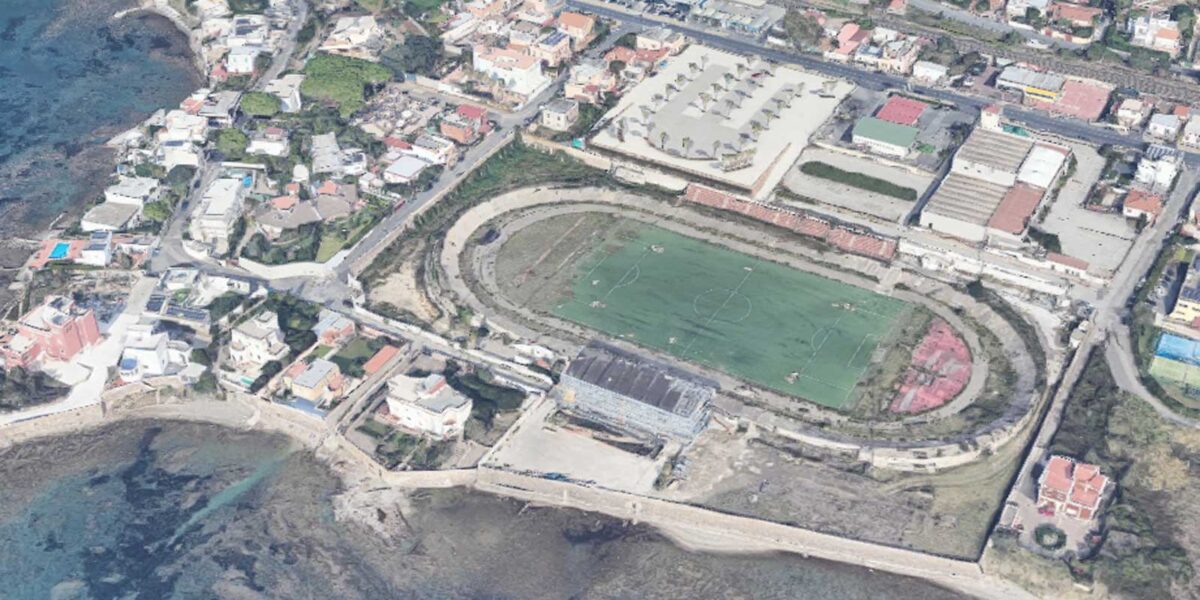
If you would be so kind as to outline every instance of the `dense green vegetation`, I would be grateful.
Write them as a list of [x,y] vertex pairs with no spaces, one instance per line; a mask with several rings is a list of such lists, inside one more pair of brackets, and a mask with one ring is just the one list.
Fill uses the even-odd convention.
[[801,171],[808,175],[825,179],[852,186],[864,190],[889,196],[908,201],[915,201],[918,195],[916,190],[898,185],[885,180],[861,173],[849,172],[820,161],[811,161],[801,165]]
[[254,117],[271,117],[278,113],[281,107],[281,101],[276,96],[262,92],[248,92],[242,96],[240,107],[244,114]]
[[567,187],[576,186],[600,185],[608,182],[607,173],[584,164],[561,153],[549,154],[528,146],[518,138],[491,157],[441,200],[416,217],[409,228],[392,242],[376,261],[366,269],[360,279],[366,285],[388,274],[399,258],[407,256],[419,242],[432,238],[469,208],[505,192],[522,187],[555,182]]
[[278,317],[280,326],[284,334],[285,342],[290,348],[293,357],[316,343],[316,335],[310,330],[316,325],[321,308],[317,305],[288,294],[271,293],[263,305],[266,310],[274,311]]
[[241,130],[234,128],[226,128],[215,131],[211,137],[215,143],[216,149],[224,155],[227,160],[242,160],[246,155],[246,149],[249,143],[248,137]]
[[308,61],[304,70],[306,77],[301,86],[302,95],[311,99],[337,106],[340,116],[346,117],[352,114],[364,104],[364,94],[368,85],[380,84],[389,80],[393,73],[384,66],[363,60],[328,54],[319,54]]
[[449,362],[443,373],[448,384],[457,391],[472,399],[471,419],[480,422],[485,430],[490,429],[496,414],[503,412],[509,412],[519,409],[526,397],[525,392],[495,382],[491,373],[485,370],[463,371],[457,363]]
[[363,365],[388,342],[383,338],[359,338],[353,340],[342,348],[329,360],[337,364],[341,372],[351,377],[360,377],[364,376]]
[[1117,482],[1120,490],[1106,512],[1105,546],[1096,557],[1071,565],[1079,576],[1097,578],[1113,592],[1126,597],[1169,597],[1172,584],[1190,582],[1193,572],[1184,540],[1195,537],[1195,527],[1189,524],[1187,533],[1180,530],[1191,517],[1190,500],[1197,490],[1188,466],[1200,459],[1200,433],[1167,425],[1148,405],[1123,393],[1113,380],[1102,350],[1095,350],[1068,401],[1050,451],[1099,465],[1104,473]]
[[443,55],[443,44],[438,40],[428,36],[410,35],[405,38],[404,43],[395,45],[384,52],[380,58],[380,63],[389,69],[398,77],[406,73],[414,73],[424,75],[433,75]]
[[0,370],[0,413],[17,410],[54,401],[65,396],[70,391],[69,387],[63,385],[48,375],[40,371],[29,372],[19,367],[15,367],[6,371]]

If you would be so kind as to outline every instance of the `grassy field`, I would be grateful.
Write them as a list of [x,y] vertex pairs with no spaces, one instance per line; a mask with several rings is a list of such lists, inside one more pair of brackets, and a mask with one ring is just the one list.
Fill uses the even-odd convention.
[[843,408],[854,398],[854,389],[868,367],[875,348],[908,309],[905,303],[865,290],[729,250],[651,226],[620,227],[593,253],[581,255],[573,263],[573,277],[561,288],[548,291],[559,299],[550,310],[556,315],[616,337],[668,353],[687,361],[707,366],[771,389],[835,408]]

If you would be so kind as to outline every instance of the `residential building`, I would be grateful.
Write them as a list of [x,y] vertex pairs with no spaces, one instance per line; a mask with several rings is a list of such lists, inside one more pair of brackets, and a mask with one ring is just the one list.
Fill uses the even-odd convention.
[[1065,80],[1062,76],[1054,74],[1037,72],[1023,67],[1012,66],[1005,68],[996,81],[996,88],[1021,91],[1026,99],[1054,102],[1058,101],[1061,95]]
[[571,129],[579,117],[579,104],[576,100],[564,99],[555,99],[546,105],[541,114],[541,124],[553,130],[560,131],[567,131]]
[[168,172],[176,166],[188,166],[194,168],[200,166],[201,158],[199,150],[195,144],[189,141],[180,140],[162,142],[158,147],[155,160]]
[[927,84],[937,84],[942,82],[947,78],[949,70],[946,66],[927,61],[918,61],[913,64],[912,77],[919,82]]
[[289,353],[289,348],[284,341],[284,334],[279,325],[277,314],[271,311],[263,311],[233,328],[229,345],[229,360],[242,373],[243,383],[247,386],[255,379],[268,362],[282,360]]
[[303,74],[288,74],[268,82],[264,88],[264,92],[278,97],[281,103],[280,111],[284,113],[295,113],[300,112],[303,106],[299,89],[305,77]]
[[1143,219],[1149,224],[1153,224],[1161,213],[1164,207],[1163,199],[1160,195],[1138,189],[1132,189],[1126,195],[1122,204],[1122,213],[1127,218],[1137,220]]
[[1025,18],[1030,8],[1034,9],[1041,15],[1046,15],[1049,11],[1050,0],[1008,0],[1005,6],[1005,12],[1007,17],[1011,20],[1015,18]]
[[233,17],[232,26],[229,33],[225,39],[225,46],[231,48],[242,46],[257,46],[262,47],[268,45],[269,35],[269,25],[265,16],[258,14],[241,14]]
[[1200,328],[1200,254],[1191,260],[1181,288],[1174,306],[1166,317],[1172,321],[1182,323],[1193,328]]
[[1174,149],[1161,145],[1151,144],[1143,154],[1134,176],[1134,180],[1154,192],[1165,193],[1171,190],[1182,165],[1182,155]]
[[566,34],[560,31],[551,31],[530,46],[526,51],[547,66],[555,68],[570,59],[572,55],[571,38]]
[[420,377],[412,377],[403,374],[395,376],[388,380],[388,389],[385,419],[405,429],[440,439],[460,437],[470,416],[472,404],[471,399],[453,389],[442,374],[435,373]]
[[232,48],[226,56],[225,63],[226,72],[230,75],[248,75],[253,74],[256,70],[256,60],[264,51],[263,47],[246,45]]
[[312,160],[311,172],[315,175],[326,174],[339,174],[343,170],[344,164],[342,151],[337,141],[335,133],[331,132],[324,134],[312,136],[310,153]]
[[640,50],[656,51],[666,50],[668,54],[675,54],[682,50],[686,43],[686,37],[682,34],[661,26],[638,32],[635,38],[635,49]]
[[289,136],[287,131],[278,127],[267,127],[254,132],[245,151],[250,154],[280,157],[288,156],[290,149]]
[[1173,114],[1157,113],[1152,115],[1146,128],[1146,135],[1168,143],[1174,143],[1179,134],[1182,126],[1182,122],[1180,118]]
[[593,34],[595,27],[595,18],[591,16],[573,12],[563,12],[559,15],[558,22],[558,29],[569,37],[574,48],[578,50],[589,41]]
[[344,378],[337,364],[322,358],[316,358],[307,363],[298,362],[285,372],[282,382],[293,396],[319,405],[339,396],[343,392]]
[[453,163],[457,157],[457,149],[454,143],[447,139],[430,134],[421,134],[412,143],[412,147],[408,153],[432,164],[445,165]]
[[1129,19],[1130,44],[1167,53],[1173,58],[1179,55],[1182,48],[1183,36],[1179,28],[1178,23],[1167,17],[1161,17],[1145,14]]
[[462,145],[469,145],[474,143],[481,137],[491,131],[491,126],[487,118],[487,113],[486,109],[470,105],[461,105],[452,113],[442,118],[439,127],[440,134]]
[[16,331],[0,349],[5,359],[5,368],[21,367],[26,368],[37,366],[42,360],[59,361],[68,361],[84,349],[99,342],[101,338],[98,323],[92,310],[79,307],[67,296],[52,295],[45,298],[42,303],[21,317],[16,324]]
[[[241,98],[241,93],[232,90],[211,93],[207,93],[199,106],[197,115],[208,120],[209,126],[224,127],[232,127],[234,120],[234,116]],[[196,94],[205,92],[201,91]]]
[[497,82],[514,94],[525,99],[538,93],[549,83],[549,79],[543,74],[541,64],[537,59],[512,48],[500,48],[476,46],[473,51],[473,69],[486,77]]
[[79,256],[75,262],[98,267],[106,267],[112,259],[113,251],[113,235],[111,231],[104,230],[92,232],[87,243],[81,250]]
[[689,441],[707,427],[712,399],[719,385],[715,382],[647,357],[632,353],[606,343],[593,341],[581,351],[562,375],[557,395],[559,407],[566,412],[636,435],[654,438],[664,437]]
[[86,232],[108,231],[109,232],[126,230],[137,226],[142,206],[122,203],[103,202],[89,209],[82,217],[80,223],[80,228]]
[[339,313],[328,309],[322,309],[319,314],[319,319],[312,329],[313,333],[317,336],[318,344],[329,346],[336,346],[348,341],[356,332],[355,322]]
[[186,362],[181,346],[187,348],[186,344],[180,344],[172,349],[168,333],[163,332],[155,333],[153,324],[134,324],[127,329],[121,356],[118,366],[121,379],[126,382],[133,382],[148,378],[172,374],[182,369]]
[[382,347],[369,359],[363,365],[363,372],[365,376],[369,376],[373,375],[381,370],[399,354],[401,349],[395,346],[389,344]]
[[401,156],[389,165],[383,174],[383,178],[386,183],[393,184],[408,184],[417,180],[426,167],[431,164],[424,160],[415,156],[406,154]]
[[374,16],[351,16],[339,18],[319,49],[324,52],[366,60],[377,61],[384,44],[384,32],[382,28],[377,22]]
[[1115,114],[1118,125],[1130,129],[1135,129],[1141,126],[1142,123],[1150,112],[1150,108],[1147,104],[1140,100],[1135,98],[1126,98],[1120,103]]
[[601,103],[607,95],[616,91],[618,87],[617,76],[609,69],[607,64],[601,61],[585,59],[572,66],[567,80],[564,85],[564,94],[566,98],[597,104]]
[[177,109],[168,112],[164,117],[163,128],[157,132],[156,137],[160,142],[177,141],[187,141],[197,143],[202,143],[206,141],[208,133],[208,122],[206,118]]
[[160,193],[160,185],[157,179],[146,177],[121,177],[116,184],[105,189],[105,201],[110,203],[127,204],[143,207],[146,203],[158,200]]
[[1184,127],[1179,145],[1186,147],[1194,151],[1200,150],[1200,118],[1191,118]]
[[228,252],[228,243],[230,234],[235,224],[242,215],[246,188],[241,179],[226,178],[215,180],[204,193],[200,201],[200,207],[193,217],[189,226],[189,231],[193,239],[209,245],[215,254],[224,254]]
[[873,153],[894,158],[904,158],[909,154],[915,142],[919,130],[914,127],[903,125],[873,117],[863,117],[855,125],[852,131],[852,142],[856,145],[864,148]]
[[1109,479],[1101,473],[1098,466],[1080,462],[1065,456],[1052,455],[1038,480],[1038,505],[1042,508],[1046,508],[1069,517],[1087,521],[1097,516],[1105,494],[1109,491]]

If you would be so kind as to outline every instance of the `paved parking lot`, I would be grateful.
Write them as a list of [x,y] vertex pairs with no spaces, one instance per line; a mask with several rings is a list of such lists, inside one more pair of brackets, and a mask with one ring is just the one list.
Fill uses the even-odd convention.
[[888,222],[896,222],[905,216],[914,203],[885,195],[869,192],[855,187],[804,174],[799,170],[802,164],[812,161],[820,161],[846,171],[862,173],[913,189],[921,195],[935,180],[932,174],[917,173],[901,168],[884,165],[873,160],[819,147],[810,147],[803,152],[795,165],[784,178],[785,187],[795,193],[845,210]]
[[1092,146],[1074,142],[1071,146],[1077,161],[1076,172],[1058,194],[1040,228],[1048,232],[1058,235],[1064,254],[1087,261],[1096,273],[1109,274],[1115,271],[1129,251],[1136,236],[1136,232],[1119,213],[1105,213],[1086,209],[1083,205],[1092,187],[1101,175],[1105,161]]

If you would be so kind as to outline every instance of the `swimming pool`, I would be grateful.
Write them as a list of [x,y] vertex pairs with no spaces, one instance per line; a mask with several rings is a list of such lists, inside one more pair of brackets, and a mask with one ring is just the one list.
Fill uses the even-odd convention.
[[70,248],[70,244],[66,242],[57,242],[49,255],[48,259],[55,260],[66,258]]

